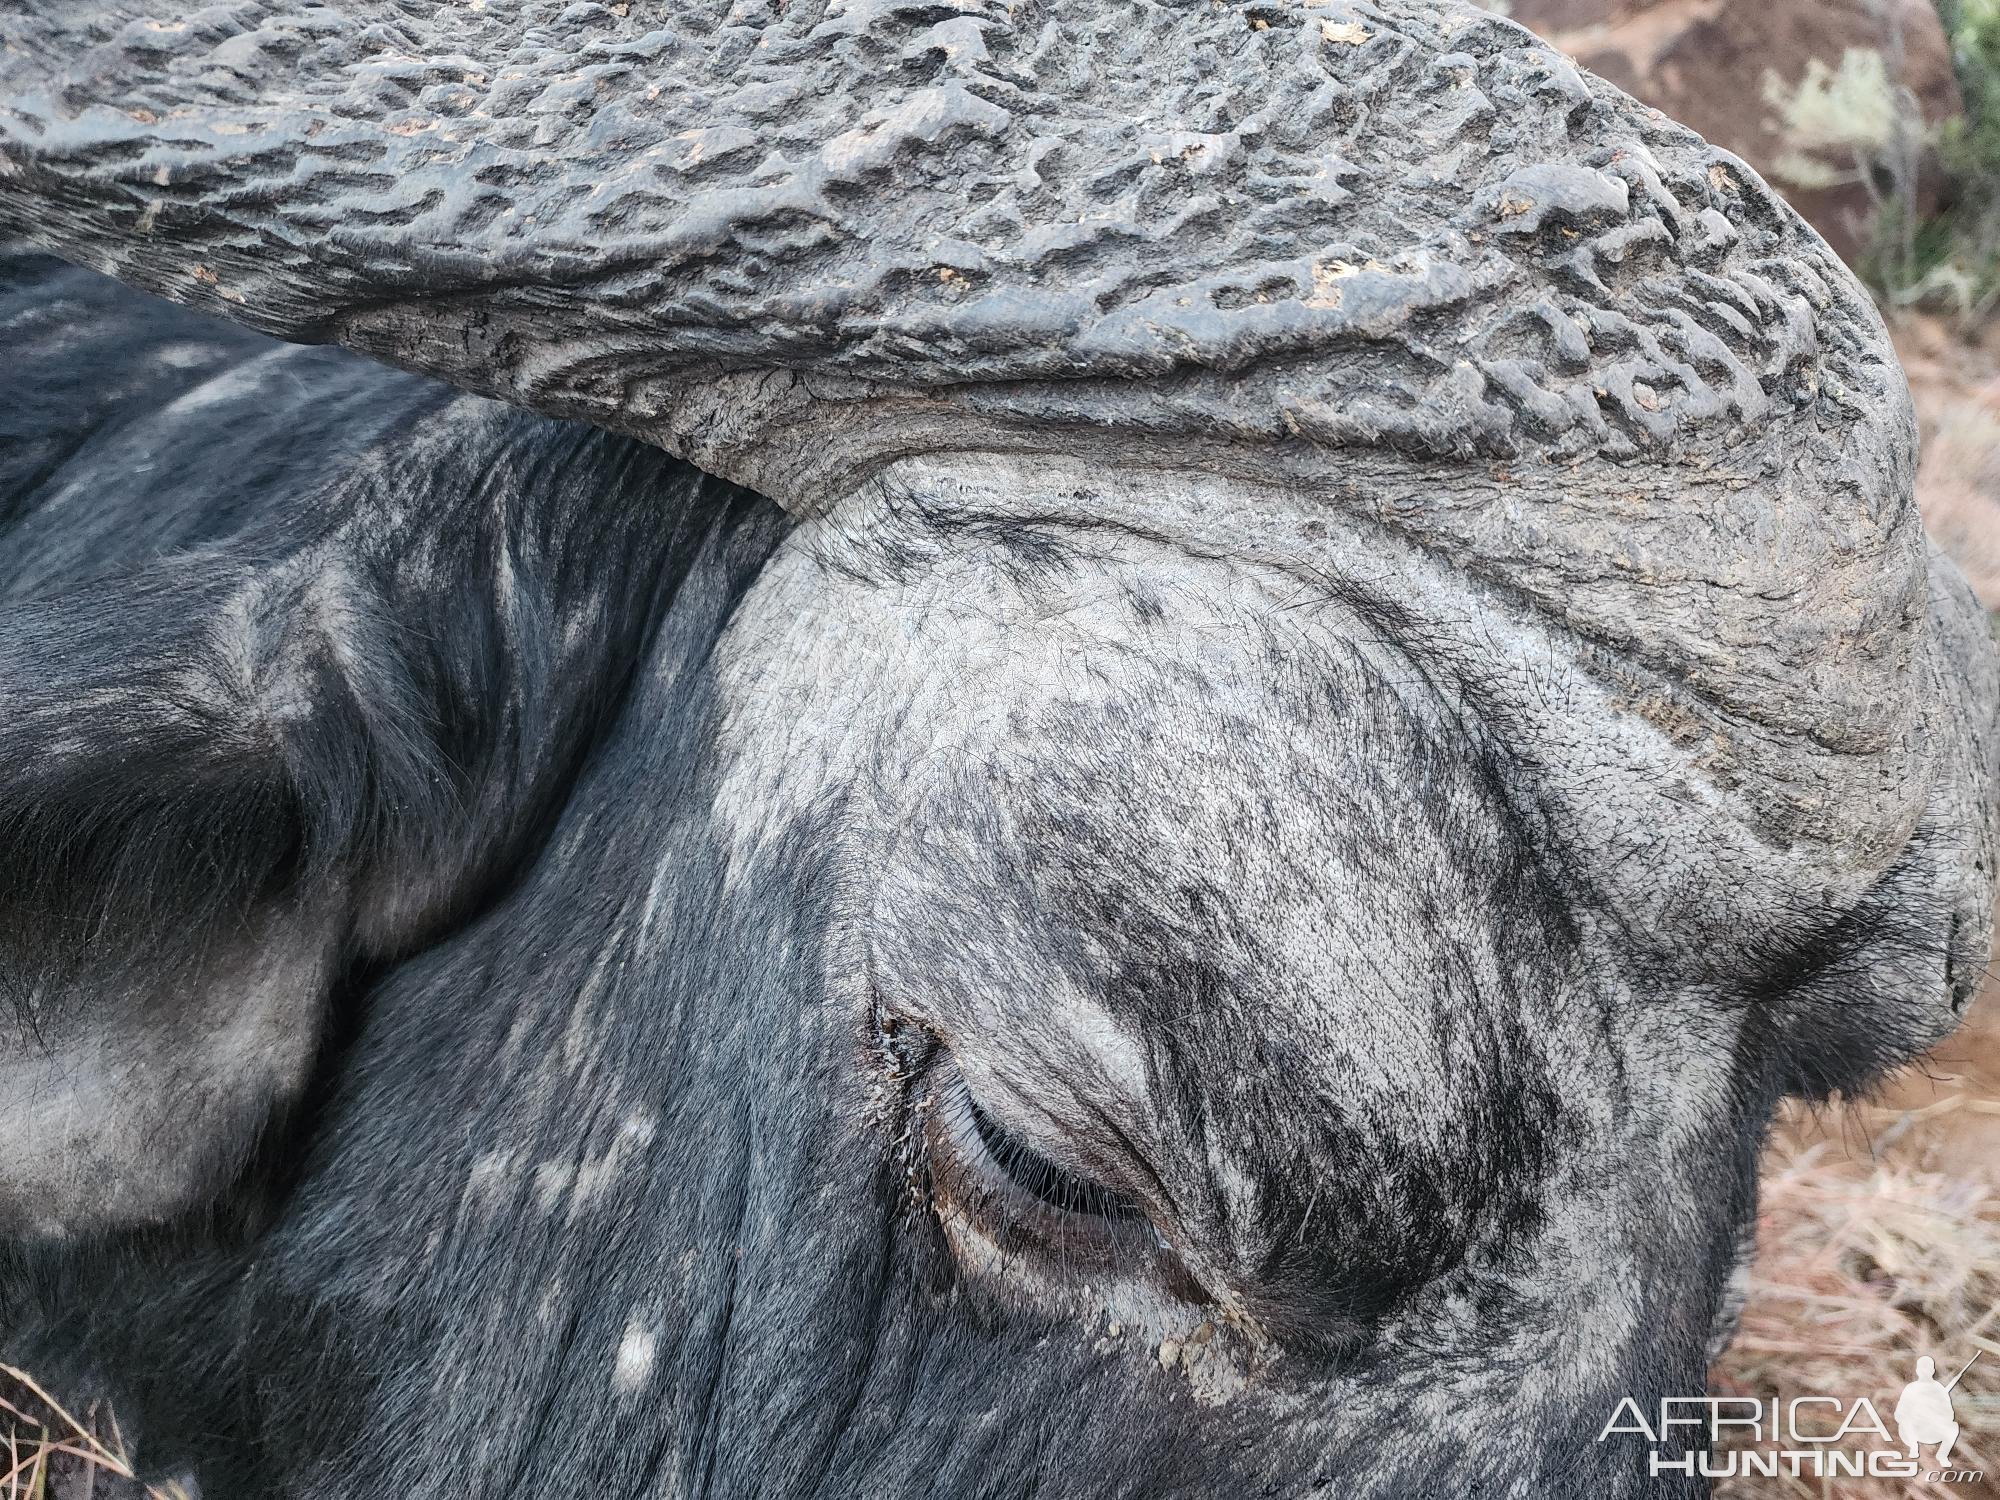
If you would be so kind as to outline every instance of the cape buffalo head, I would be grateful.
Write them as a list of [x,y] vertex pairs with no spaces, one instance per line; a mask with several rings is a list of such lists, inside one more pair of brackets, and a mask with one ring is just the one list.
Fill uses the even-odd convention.
[[342,345],[475,394],[328,351],[291,352],[45,267],[7,283],[15,424],[0,469],[0,966],[20,1023],[0,1041],[0,1348],[125,1401],[150,1463],[196,1465],[204,1495],[449,1496],[580,1485],[605,1495],[1620,1495],[1668,1489],[1602,1430],[1619,1400],[1695,1394],[1730,1317],[1763,1129],[1779,1097],[1852,1088],[1946,1034],[1985,960],[1991,899],[1993,653],[1976,606],[1917,524],[1907,392],[1865,294],[1752,173],[1497,19],[1458,5],[791,4],[196,7],[29,5],[0,50],[0,226],[21,241],[284,340]]

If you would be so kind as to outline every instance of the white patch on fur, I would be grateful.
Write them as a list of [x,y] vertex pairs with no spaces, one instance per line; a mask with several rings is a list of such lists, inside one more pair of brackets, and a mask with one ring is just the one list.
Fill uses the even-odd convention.
[[612,1377],[613,1390],[621,1394],[631,1394],[642,1388],[652,1376],[657,1356],[658,1335],[646,1322],[642,1313],[635,1307],[626,1325],[615,1355]]
[[463,1200],[468,1209],[483,1216],[496,1212],[510,1195],[515,1152],[495,1149],[483,1153],[473,1161],[466,1175]]
[[674,851],[670,849],[662,853],[649,886],[639,922],[636,944],[643,951],[650,946],[660,905],[675,867]]
[[571,1188],[576,1178],[575,1164],[557,1160],[540,1162],[535,1171],[534,1184],[537,1207],[543,1214],[553,1212]]
[[[216,374],[192,387],[161,410],[160,418],[179,422],[202,409],[240,398],[267,397],[266,387],[269,381],[284,373],[284,364],[301,353],[308,346],[281,344],[251,358],[230,364]],[[162,362],[171,363],[162,350]]]
[[622,1121],[617,1133],[601,1154],[585,1160],[576,1170],[570,1200],[573,1212],[597,1206],[607,1190],[651,1144],[657,1131],[656,1119],[649,1113],[634,1111]]
[[596,1056],[601,1047],[603,1019],[597,1012],[596,1003],[603,992],[615,966],[622,964],[623,926],[617,926],[607,935],[589,973],[580,987],[570,1007],[561,1048],[564,1068],[572,1074],[578,1073],[588,1061]]
[[537,1322],[545,1329],[554,1327],[566,1292],[565,1283],[561,1277],[555,1277],[546,1282],[537,1301],[536,1314]]

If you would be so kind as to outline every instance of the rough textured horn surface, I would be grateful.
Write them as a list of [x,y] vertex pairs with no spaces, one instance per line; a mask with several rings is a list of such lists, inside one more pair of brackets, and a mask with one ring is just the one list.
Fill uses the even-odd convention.
[[1613,705],[1677,757],[1676,772],[1778,864],[1817,871],[1786,888],[1805,900],[1852,891],[1891,862],[1925,814],[1945,725],[1924,543],[1911,500],[1914,435],[1906,390],[1873,307],[1824,245],[1742,164],[1591,77],[1513,24],[1457,4],[1152,4],[1139,0],[778,0],[685,6],[574,3],[112,4],[17,4],[0,55],[0,225],[135,283],[293,339],[336,341],[491,395],[644,436],[803,511],[891,482],[992,498],[992,475],[1059,488],[1021,501],[1022,514],[1090,520],[1093,472],[1163,476],[1153,526],[1345,576],[1387,557],[1461,578],[1469,615],[1557,628]]

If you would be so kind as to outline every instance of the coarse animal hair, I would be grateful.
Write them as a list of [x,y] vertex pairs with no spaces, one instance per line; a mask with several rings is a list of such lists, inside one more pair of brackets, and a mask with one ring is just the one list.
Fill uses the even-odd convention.
[[1934,1025],[1952,829],[1920,829],[1899,862],[1847,910],[1781,913],[1728,982],[1639,951],[1513,725],[1452,688],[1449,638],[1349,587],[1190,550],[1134,528],[989,523],[918,493],[804,521],[630,440],[500,407],[336,352],[278,347],[39,259],[0,262],[0,700],[0,972],[15,1018],[0,1065],[0,1353],[119,1403],[149,1473],[193,1473],[205,1496],[450,1496],[575,1487],[606,1495],[1696,1494],[1596,1434],[1615,1402],[1698,1390],[1754,1203],[1754,1155],[1779,1092],[1858,1086]]

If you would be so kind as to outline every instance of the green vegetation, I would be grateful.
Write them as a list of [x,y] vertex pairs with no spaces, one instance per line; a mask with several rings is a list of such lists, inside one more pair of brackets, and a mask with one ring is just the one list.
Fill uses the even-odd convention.
[[1955,276],[1956,301],[1964,314],[1980,317],[2000,302],[2000,0],[1940,0],[1939,9],[1950,39],[1965,108],[1963,118],[1947,123],[1939,138],[1940,160],[1951,182],[1951,203],[1943,217],[1938,267]]
[[[1896,79],[1901,68],[1875,49],[1849,49],[1835,67],[1816,59],[1795,86],[1767,73],[1764,93],[1784,132],[1785,151],[1772,165],[1771,176],[1783,186],[1814,189],[1853,184],[1866,189],[1871,209],[1859,271],[1890,306],[1930,305],[1970,319],[1982,318],[2000,303],[2000,0],[1938,0],[1964,102],[1964,114],[1936,129],[1926,128],[1916,97]],[[1919,178],[1929,148],[1945,177],[1942,209],[1928,218],[1919,213]]]
[[1857,185],[1866,190],[1870,205],[1863,261],[1857,268],[1878,288],[1894,294],[1916,284],[1928,270],[1919,260],[1920,227],[1914,209],[1928,137],[1918,102],[1879,49],[1849,48],[1835,69],[1816,57],[1796,85],[1786,85],[1773,71],[1765,73],[1763,97],[1781,123],[1784,151],[1771,163],[1770,174],[1782,186],[1812,190]]

